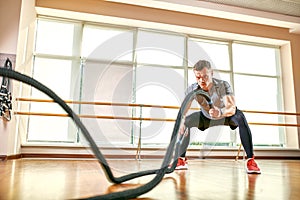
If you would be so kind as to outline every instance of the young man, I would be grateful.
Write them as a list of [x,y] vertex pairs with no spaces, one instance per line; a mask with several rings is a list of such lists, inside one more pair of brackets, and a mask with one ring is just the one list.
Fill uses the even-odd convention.
[[[227,125],[233,130],[239,127],[239,132],[242,144],[245,150],[247,155],[246,168],[248,173],[261,173],[259,168],[254,159],[252,137],[251,132],[244,114],[240,110],[236,108],[234,95],[228,82],[214,78],[213,77],[213,71],[210,62],[203,60],[199,60],[194,66],[193,70],[197,82],[189,86],[186,92],[187,94],[192,91],[199,89],[206,91],[210,97],[213,103],[212,109],[209,105],[205,98],[200,95],[196,95],[195,99],[199,104],[201,108],[200,112],[195,112],[185,118],[184,122],[180,128],[180,134],[185,134],[180,151],[181,156],[178,160],[176,169],[188,169],[187,160],[185,157],[186,151],[190,141],[190,127],[196,127],[202,131],[210,127],[220,125]],[[189,106],[191,106],[191,102]]]

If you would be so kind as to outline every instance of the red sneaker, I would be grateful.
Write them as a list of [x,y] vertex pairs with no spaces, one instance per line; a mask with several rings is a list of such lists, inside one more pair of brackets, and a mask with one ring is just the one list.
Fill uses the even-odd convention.
[[187,159],[185,158],[178,158],[177,166],[176,166],[175,170],[187,170],[188,168]]
[[246,170],[248,174],[259,174],[261,173],[260,169],[254,159],[255,158],[250,158],[246,160]]

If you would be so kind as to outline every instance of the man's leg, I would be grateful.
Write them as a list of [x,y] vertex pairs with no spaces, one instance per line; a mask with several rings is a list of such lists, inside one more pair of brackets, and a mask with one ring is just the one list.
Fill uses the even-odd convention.
[[185,118],[185,122],[184,124],[186,129],[184,134],[182,142],[180,147],[180,151],[179,155],[182,157],[185,157],[186,153],[186,151],[188,147],[190,140],[190,128],[194,127],[198,127],[199,126],[200,116],[200,112],[195,112]]
[[190,142],[190,128],[194,127],[198,127],[199,125],[200,116],[200,112],[196,112],[189,115],[186,117],[184,125],[185,125],[185,131],[182,140],[179,150],[179,153],[180,157],[178,158],[177,165],[175,169],[188,169],[187,160],[185,156],[186,156],[186,152]]
[[180,145],[180,150],[179,150],[180,152],[179,153],[180,157],[184,158],[186,155],[186,151],[189,145],[190,141],[190,128],[186,127],[184,135],[182,139],[182,141]]
[[252,158],[254,154],[253,153],[253,147],[251,130],[250,129],[247,121],[242,111],[241,111],[237,109],[236,113],[232,116],[230,120],[237,124],[239,128],[239,132],[242,144],[246,152],[248,158]]
[[252,136],[248,123],[242,111],[241,111],[237,109],[236,113],[232,116],[230,120],[237,124],[239,128],[239,132],[242,144],[246,152],[248,158],[246,162],[246,165],[247,173],[254,173],[259,174],[261,173],[260,169],[254,159],[253,149]]

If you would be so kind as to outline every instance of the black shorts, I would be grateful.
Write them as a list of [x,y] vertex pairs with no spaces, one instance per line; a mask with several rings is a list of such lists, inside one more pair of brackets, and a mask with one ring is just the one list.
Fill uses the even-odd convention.
[[190,115],[187,116],[185,120],[185,126],[189,128],[196,127],[200,130],[203,131],[210,127],[222,125],[231,126],[229,127],[233,130],[237,128],[239,126],[234,122],[233,122],[232,118],[234,115],[230,117],[227,117],[220,119],[215,120],[205,117],[201,110],[200,112],[195,112]]

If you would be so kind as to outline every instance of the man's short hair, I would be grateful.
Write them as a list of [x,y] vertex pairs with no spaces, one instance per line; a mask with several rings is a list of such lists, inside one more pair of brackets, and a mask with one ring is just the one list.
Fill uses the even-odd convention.
[[206,68],[211,69],[211,65],[209,61],[205,60],[200,60],[194,65],[193,69],[197,71],[199,71],[206,67]]

